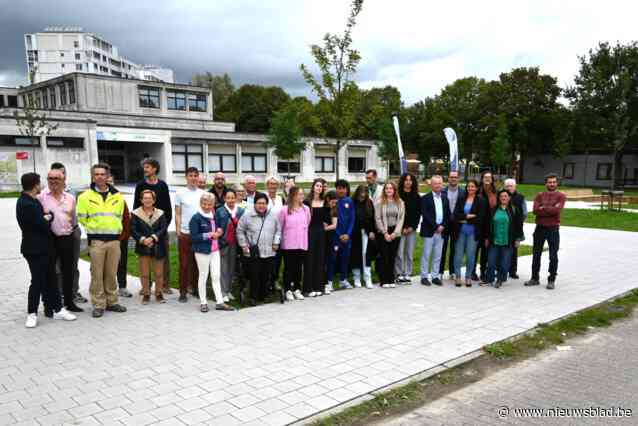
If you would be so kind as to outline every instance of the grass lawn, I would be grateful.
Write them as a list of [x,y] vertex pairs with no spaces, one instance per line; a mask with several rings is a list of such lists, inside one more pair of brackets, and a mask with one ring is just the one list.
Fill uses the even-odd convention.
[[[561,224],[567,226],[583,227],[588,228],[617,230],[638,232],[638,214],[632,212],[601,210],[567,209],[563,209],[561,216]],[[527,219],[527,222],[534,223],[534,215],[530,214]]]
[[0,192],[0,198],[17,198],[20,196],[21,192],[19,191],[10,191],[8,192]]

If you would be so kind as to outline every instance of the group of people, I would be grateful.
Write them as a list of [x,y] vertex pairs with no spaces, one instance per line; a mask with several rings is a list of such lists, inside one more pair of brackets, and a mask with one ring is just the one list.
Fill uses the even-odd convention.
[[[131,212],[120,192],[114,187],[108,164],[96,164],[91,168],[92,184],[76,198],[66,187],[66,171],[62,164],[54,163],[47,177],[48,186],[43,191],[39,175],[30,172],[22,176],[23,191],[16,206],[18,222],[23,234],[21,250],[31,270],[32,280],[29,289],[27,327],[35,327],[41,298],[46,316],[71,321],[83,310],[76,304],[87,301],[78,293],[79,224],[86,231],[91,268],[90,301],[93,306],[92,317],[100,318],[106,312],[126,312],[118,297],[133,297],[126,287],[128,239],[133,238],[139,264],[141,304],[150,304],[152,292],[157,303],[166,303],[164,295],[172,293],[169,278],[169,228],[174,216],[179,263],[179,302],[187,302],[190,295],[198,298],[200,312],[209,312],[207,289],[210,281],[217,310],[232,311],[234,295],[244,296],[244,282],[248,282],[247,302],[254,306],[275,291],[283,302],[330,294],[336,277],[340,288],[374,288],[372,270],[374,265],[382,289],[411,283],[417,232],[423,241],[420,271],[422,285],[441,285],[447,257],[450,277],[457,287],[470,286],[475,282],[500,288],[508,277],[517,278],[517,249],[524,238],[523,223],[528,214],[525,200],[512,178],[505,181],[503,189],[497,190],[491,171],[482,172],[480,183],[471,178],[462,189],[457,172],[450,172],[446,189],[440,175],[431,176],[431,191],[421,196],[416,176],[406,173],[396,182],[378,183],[376,170],[366,171],[366,183],[358,186],[351,198],[349,182],[339,179],[331,191],[323,178],[315,179],[307,192],[288,179],[283,186],[275,176],[267,178],[264,192],[258,192],[256,177],[247,176],[240,190],[227,185],[224,173],[217,173],[209,190],[198,168],[186,169],[186,186],[178,190],[172,202],[168,185],[158,177],[160,166],[156,159],[143,159],[144,179],[136,185]],[[538,194],[533,204],[536,223],[532,277],[525,285],[539,285],[540,256],[546,239],[551,253],[547,288],[553,290],[557,272],[560,214],[566,196],[557,190],[557,175],[546,176],[546,191]],[[283,280],[278,283],[283,262]],[[466,265],[464,279],[460,270]]]

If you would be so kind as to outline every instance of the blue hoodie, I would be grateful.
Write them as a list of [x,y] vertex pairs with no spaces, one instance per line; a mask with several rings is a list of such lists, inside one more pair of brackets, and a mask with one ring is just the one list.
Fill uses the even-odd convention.
[[338,242],[340,236],[346,234],[350,237],[350,243],[354,226],[356,214],[356,210],[352,199],[347,196],[337,201],[337,226],[335,235]]

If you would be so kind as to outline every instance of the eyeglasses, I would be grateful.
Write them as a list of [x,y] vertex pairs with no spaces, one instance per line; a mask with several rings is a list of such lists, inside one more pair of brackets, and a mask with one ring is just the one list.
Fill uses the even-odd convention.
[[55,177],[48,177],[47,180],[52,181],[61,181],[62,179],[63,178]]

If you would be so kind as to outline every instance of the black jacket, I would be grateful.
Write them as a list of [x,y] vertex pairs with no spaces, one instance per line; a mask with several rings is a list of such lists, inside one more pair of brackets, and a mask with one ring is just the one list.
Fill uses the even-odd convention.
[[[158,259],[162,259],[167,256],[166,249],[166,241],[168,224],[164,212],[160,209],[156,208],[151,218],[146,215],[141,206],[132,212],[131,219],[131,237],[136,241],[135,252],[140,256],[152,256]],[[141,244],[141,239],[151,237],[155,239],[155,243],[151,248]]]
[[133,211],[142,205],[140,199],[142,191],[147,190],[147,189],[155,192],[156,198],[155,206],[163,211],[166,222],[170,225],[172,218],[172,206],[169,189],[168,185],[163,180],[158,180],[158,183],[154,185],[149,184],[146,180],[137,183],[135,190],[133,206]]
[[434,193],[430,192],[421,197],[421,213],[422,219],[420,231],[420,236],[429,238],[433,236],[437,227],[440,225],[447,229],[449,223],[449,206],[448,199],[441,194],[442,205],[443,209],[443,220],[440,224],[436,224],[436,213],[433,195]]
[[22,193],[16,204],[16,213],[17,221],[22,232],[21,252],[24,256],[48,255],[52,241],[52,235],[50,229],[50,222],[44,218],[44,210],[40,202],[26,193]]
[[409,227],[415,230],[417,229],[421,216],[421,198],[415,191],[410,193],[400,193],[401,199],[403,200],[405,207],[405,217],[403,227],[403,229]]
[[[513,247],[515,240],[522,241],[524,238],[522,214],[516,209],[509,206],[506,211],[510,219],[508,237],[509,235],[509,246]],[[494,216],[499,207],[498,206],[490,210],[484,229],[485,229],[485,238],[489,240],[490,244],[493,244],[494,238],[494,230],[492,224]]]
[[371,200],[366,201],[368,202],[363,203],[357,200],[354,203],[356,211],[354,229],[360,230],[362,229],[366,231],[366,235],[372,232],[376,232],[375,217],[374,206]]
[[458,197],[453,216],[453,222],[451,226],[452,237],[455,239],[458,238],[462,224],[461,222],[465,221],[469,224],[474,225],[474,232],[475,240],[478,241],[485,239],[485,224],[489,211],[487,203],[483,197],[476,195],[469,213],[477,216],[471,219],[467,219],[464,210],[467,198],[466,192]]
[[215,210],[216,210],[223,206],[225,202],[225,197],[228,191],[228,187],[225,185],[223,186],[221,194],[218,194],[214,185],[207,191],[215,195]]

